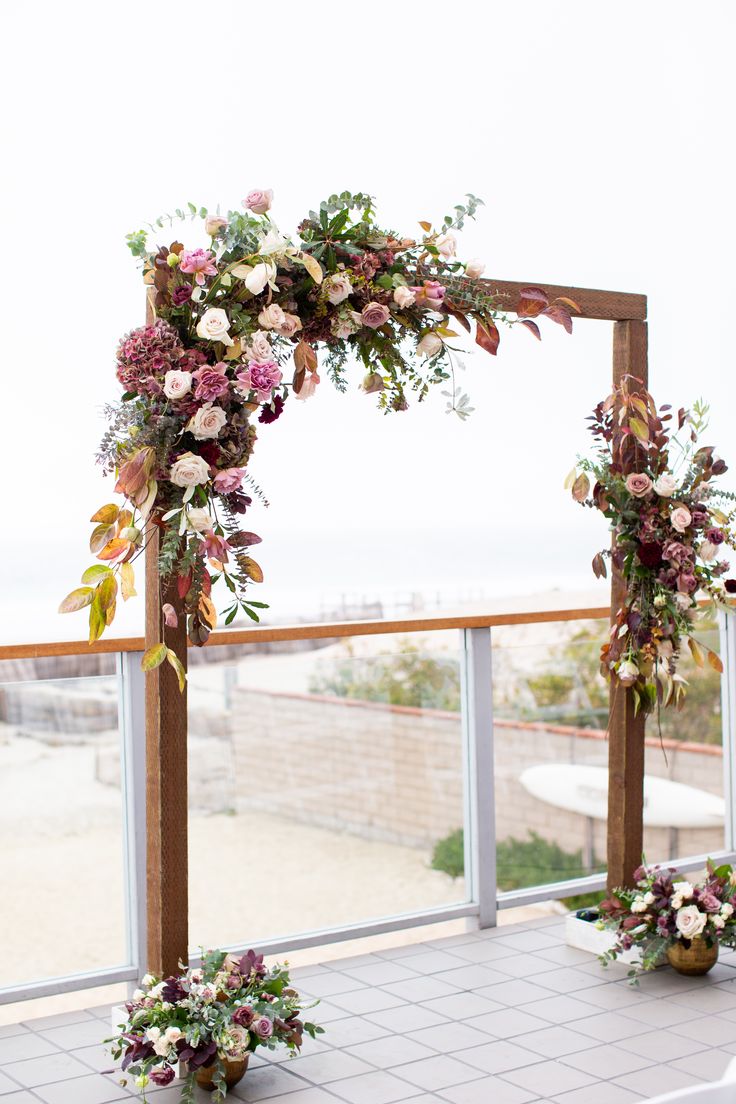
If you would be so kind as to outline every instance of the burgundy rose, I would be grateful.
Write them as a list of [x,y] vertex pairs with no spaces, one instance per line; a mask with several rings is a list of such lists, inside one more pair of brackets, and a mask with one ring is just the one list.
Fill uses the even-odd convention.
[[654,569],[658,568],[662,564],[663,552],[662,545],[656,542],[644,542],[639,544],[637,551],[640,562],[645,566]]
[[719,545],[724,542],[725,537],[723,531],[715,526],[707,530],[705,534],[706,539],[711,543],[715,545]]
[[726,592],[732,594],[736,594],[736,579],[726,579],[724,584]]
[[171,1083],[175,1076],[175,1070],[170,1066],[166,1066],[161,1069],[151,1071],[149,1076],[151,1081],[158,1086],[165,1086]]
[[175,288],[172,293],[172,301],[175,306],[181,306],[191,299],[193,289],[191,285],[187,284],[182,284]]
[[255,1017],[253,1010],[250,1006],[244,1005],[237,1008],[232,1015],[233,1022],[240,1026],[249,1027]]

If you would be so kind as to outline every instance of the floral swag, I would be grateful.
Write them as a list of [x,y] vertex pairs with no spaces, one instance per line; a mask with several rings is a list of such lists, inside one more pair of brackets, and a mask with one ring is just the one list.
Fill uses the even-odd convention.
[[[211,247],[188,249],[179,240],[151,251],[145,229],[127,236],[131,252],[140,259],[153,303],[153,320],[125,336],[118,346],[116,375],[125,392],[107,411],[109,426],[97,457],[104,469],[117,475],[115,490],[126,498],[123,507],[107,503],[94,514],[90,550],[98,559],[60,606],[61,613],[89,608],[89,643],[96,641],[114,618],[117,600],[135,595],[134,563],[154,525],[159,529],[159,567],[162,580],[175,579],[192,644],[203,645],[219,620],[211,598],[212,585],[221,581],[231,597],[222,615],[229,625],[240,610],[256,622],[264,604],[250,598],[250,584],[263,581],[262,570],[250,551],[261,539],[241,524],[254,496],[264,497],[247,471],[259,428],[278,421],[290,396],[303,401],[316,394],[322,370],[340,392],[348,388],[347,367],[351,357],[362,363],[362,392],[375,395],[383,412],[406,410],[410,393],[421,403],[433,385],[447,385],[448,410],[465,419],[472,410],[467,397],[455,385],[457,322],[488,354],[497,354],[500,324],[523,326],[539,339],[538,318],[545,317],[571,331],[575,302],[561,298],[551,302],[540,288],[524,288],[514,303],[481,280],[483,264],[456,260],[456,234],[482,202],[471,195],[435,228],[421,221],[422,238],[412,240],[376,225],[371,196],[346,193],[332,196],[300,223],[296,242],[282,235],[270,219],[271,191],[253,191],[243,201],[245,209],[216,215],[194,205],[159,219],[148,228],[156,234],[175,219],[202,219]],[[159,642],[144,653],[144,670],[169,661],[184,684],[184,672],[175,652]],[[167,625],[177,625],[178,612],[168,603],[161,613]]]

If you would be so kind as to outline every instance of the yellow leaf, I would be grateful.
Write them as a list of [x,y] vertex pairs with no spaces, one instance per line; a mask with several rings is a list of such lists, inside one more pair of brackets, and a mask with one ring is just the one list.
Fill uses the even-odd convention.
[[117,520],[118,536],[121,530],[132,525],[133,519],[133,515],[132,511],[125,509],[120,512]]
[[113,601],[111,605],[104,611],[105,621],[106,626],[109,626],[113,621],[115,616],[116,606],[116,602]]
[[645,443],[649,441],[649,430],[647,425],[640,419],[632,416],[629,420],[629,427],[637,439]]
[[443,337],[456,337],[460,336],[457,332],[443,326],[438,326],[435,331]]
[[98,602],[94,600],[90,606],[89,623],[89,643],[91,644],[101,637],[107,624],[104,612],[100,610]]
[[688,645],[697,667],[702,668],[704,667],[705,657],[704,652],[700,644],[693,637],[688,637]]
[[60,604],[58,612],[60,613],[75,612],[91,604],[93,599],[94,591],[92,587],[84,586],[71,591]]
[[721,674],[723,673],[724,667],[720,658],[716,653],[711,650],[707,650],[707,660],[712,669]]
[[141,669],[146,672],[154,669],[160,665],[167,657],[167,646],[161,642],[152,646],[146,650],[141,660]]
[[567,297],[559,297],[555,299],[555,303],[560,303],[566,306],[570,309],[573,310],[579,314],[581,313],[581,309],[579,305],[572,299]]
[[186,684],[186,672],[181,662],[175,652],[169,648],[166,652],[166,659],[174,670],[177,676],[180,692],[184,691]]
[[199,610],[207,625],[212,629],[216,628],[217,622],[217,613],[211,600],[207,595],[201,594],[199,601]]
[[130,598],[136,595],[134,571],[131,563],[123,563],[121,566],[121,592],[123,600],[126,601]]
[[107,504],[95,512],[89,520],[95,522],[104,523],[108,525],[114,523],[118,518],[120,512],[118,506],[114,504]]
[[566,491],[572,488],[577,478],[577,473],[576,468],[573,468],[568,474],[565,479],[563,487]]
[[419,222],[420,227],[427,233],[431,232],[432,227],[430,222],[421,220]]
[[101,523],[96,526],[91,535],[89,544],[90,550],[93,554],[98,554],[105,546],[113,535],[115,530],[114,524],[109,524]]
[[108,610],[115,602],[117,594],[117,582],[114,575],[110,573],[98,584],[97,591],[97,602],[102,611]]
[[250,557],[243,557],[240,562],[247,576],[253,581],[257,583],[263,582],[264,576],[262,569],[256,561]]
[[299,259],[308,273],[317,285],[321,284],[323,279],[323,272],[320,263],[310,253],[301,253]]

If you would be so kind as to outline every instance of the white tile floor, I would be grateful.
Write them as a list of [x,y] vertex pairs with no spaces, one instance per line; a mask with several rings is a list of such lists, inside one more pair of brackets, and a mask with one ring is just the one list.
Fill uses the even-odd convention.
[[[305,994],[322,1000],[315,1016],[328,1030],[317,1042],[306,1041],[302,1057],[258,1056],[234,1094],[234,1102],[277,1104],[429,1104],[526,1104],[544,1100],[562,1104],[626,1104],[699,1081],[716,1080],[736,1053],[736,954],[726,954],[707,978],[685,979],[664,968],[630,988],[623,967],[603,971],[593,957],[565,946],[561,920],[553,919],[455,936],[295,970],[298,986]],[[109,1008],[100,1007],[0,1028],[0,1104],[104,1104],[137,1095],[131,1085],[123,1085],[100,1041],[108,1034]],[[155,1104],[179,1100],[176,1086],[153,1092]]]

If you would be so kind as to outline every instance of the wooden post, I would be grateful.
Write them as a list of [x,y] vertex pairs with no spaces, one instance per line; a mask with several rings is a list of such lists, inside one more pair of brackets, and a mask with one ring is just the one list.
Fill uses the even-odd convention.
[[[167,661],[146,675],[147,942],[147,966],[150,973],[166,976],[177,973],[179,960],[186,962],[188,957],[188,807],[187,784],[187,691],[180,692],[176,673]],[[162,641],[175,651],[185,670],[187,666],[186,621],[174,580],[164,586],[159,573],[158,559],[161,528],[153,524],[148,529],[145,557],[146,596],[146,648]],[[165,627],[162,609],[169,602],[178,612],[177,628]],[[153,318],[149,297],[147,322]]]
[[[643,789],[645,765],[645,717],[643,713],[635,718],[631,691],[613,684],[610,691],[608,823],[607,828],[608,880],[609,891],[617,887],[631,885],[633,872],[641,864],[643,845]],[[618,388],[625,376],[630,374],[641,381],[644,387],[648,386],[647,324],[643,321],[622,321],[614,323],[613,358],[613,388]],[[620,572],[614,568],[612,573],[611,614],[612,622],[625,599],[626,587]]]

